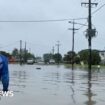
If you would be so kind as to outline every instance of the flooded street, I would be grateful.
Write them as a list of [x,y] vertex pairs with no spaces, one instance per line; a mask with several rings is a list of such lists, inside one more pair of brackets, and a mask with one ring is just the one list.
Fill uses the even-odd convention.
[[[13,64],[9,65],[10,73],[10,85],[9,89],[13,91],[14,91],[14,97],[0,97],[0,104],[5,105],[105,105],[105,93],[104,95],[105,89],[105,70],[96,71],[92,72],[92,77],[93,78],[89,79],[88,72],[85,70],[84,69],[80,70],[79,68],[75,68],[73,71],[69,68],[64,67],[63,65],[61,66],[47,65],[49,66],[41,65],[22,65],[24,66],[16,65],[11,65]],[[0,85],[0,90],[2,87],[2,85]],[[41,67],[40,68],[42,69],[35,69],[37,68]]]

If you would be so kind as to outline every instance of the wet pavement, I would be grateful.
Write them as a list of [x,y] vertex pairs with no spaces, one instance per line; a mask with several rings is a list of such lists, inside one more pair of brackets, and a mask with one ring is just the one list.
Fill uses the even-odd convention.
[[[87,70],[82,69],[78,68],[74,68],[74,70],[69,69],[71,68],[66,68],[65,66],[47,65],[25,65],[19,66],[21,65],[15,65],[11,64],[10,66],[9,64],[10,76],[10,85],[9,89],[15,92],[13,97],[0,97],[0,104],[3,105],[105,105],[105,70],[99,70],[101,71],[95,70],[93,70],[91,77],[92,78],[90,78]],[[2,86],[0,83],[0,88],[2,88]]]

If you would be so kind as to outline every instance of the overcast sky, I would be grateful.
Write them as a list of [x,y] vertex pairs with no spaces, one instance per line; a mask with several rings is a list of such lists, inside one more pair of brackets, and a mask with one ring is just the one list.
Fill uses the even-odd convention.
[[[63,54],[67,53],[67,51],[70,51],[72,47],[72,31],[68,30],[68,28],[72,28],[72,24],[68,23],[68,21],[60,21],[56,22],[38,22],[34,23],[24,22],[17,23],[9,22],[0,22],[0,50],[5,50],[9,52],[11,52],[13,48],[19,48],[19,40],[23,40],[23,48],[25,40],[27,43],[27,49],[30,49],[31,52],[38,56],[38,55],[42,55],[43,53],[47,53],[51,52],[53,45],[55,48],[55,54],[57,51],[57,47],[55,46],[58,40],[59,40],[61,45],[60,48],[60,52]],[[81,8],[81,2],[87,1],[88,3],[88,0],[0,0],[0,21],[33,21],[46,20],[67,19],[79,18],[83,18],[88,16],[88,9],[83,6]],[[95,26],[98,32],[98,33],[97,37],[92,40],[92,48],[101,50],[105,49],[105,7],[103,7],[103,8],[93,15],[92,22],[93,26]],[[77,31],[75,35],[75,51],[77,52],[81,50],[82,49],[88,48],[88,43],[86,38],[85,37],[84,33],[87,28],[88,27],[84,27],[80,29],[82,30]],[[99,3],[97,7],[96,8],[92,8],[92,11],[94,11],[104,4],[105,2],[104,0],[91,0]],[[76,20],[75,22],[81,23],[85,23],[88,21],[85,19],[81,20]],[[74,28],[80,28],[81,26],[76,24]]]

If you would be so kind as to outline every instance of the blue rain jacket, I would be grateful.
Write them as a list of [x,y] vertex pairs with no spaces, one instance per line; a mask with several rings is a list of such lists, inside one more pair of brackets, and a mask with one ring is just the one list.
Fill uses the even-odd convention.
[[4,56],[0,54],[0,80],[2,81],[3,87],[3,91],[8,91],[9,81],[9,77],[8,64],[8,59]]

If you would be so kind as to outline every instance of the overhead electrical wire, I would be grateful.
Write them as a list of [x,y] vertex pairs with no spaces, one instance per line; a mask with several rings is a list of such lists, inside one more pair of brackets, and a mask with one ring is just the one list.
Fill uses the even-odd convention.
[[[54,20],[30,20],[26,21],[24,20],[20,21],[18,20],[14,21],[16,20],[12,21],[5,21],[1,20],[0,22],[6,23],[9,22],[7,23],[11,22],[15,22],[13,23],[20,22],[18,23],[24,22],[22,23],[27,22],[31,23],[44,22],[54,22],[65,21],[74,20],[72,19],[56,19]],[[79,20],[86,19],[88,18],[75,18],[75,20]]]
[[[89,19],[87,18],[77,18],[71,19],[67,18],[69,19],[59,19],[45,20],[32,20],[28,21],[30,20],[26,21],[22,21],[24,20],[20,21],[19,20],[13,21],[5,21],[1,20],[0,22],[3,23],[13,23],[11,22],[16,23],[36,23],[49,22],[58,22],[63,21],[76,20]],[[105,6],[105,4],[104,4],[101,6],[96,10],[92,12],[92,16],[93,15],[96,13]],[[79,29],[79,30],[84,27],[85,26],[81,26]],[[85,24],[87,24],[86,22]]]
[[5,45],[1,47],[0,48],[0,49],[12,46],[20,42],[18,41],[16,41],[7,45]]
[[[66,21],[73,20],[77,20],[88,19],[86,17],[84,18],[80,18],[68,19],[70,18],[66,19],[59,19],[45,20],[12,20],[14,21],[10,20],[0,20],[1,23],[10,23],[14,22],[15,23],[19,23],[23,22],[24,23],[29,22],[30,23],[34,23],[41,22],[39,23],[44,22],[55,22]],[[92,11],[92,15],[99,11],[99,10],[105,6],[105,4],[103,4],[103,5],[98,8],[98,9],[93,12]]]
[[[105,6],[105,4],[103,4],[103,5],[99,7],[99,8],[92,12],[92,16]],[[86,21],[85,25],[81,26],[78,31],[84,27],[87,23]]]
[[92,11],[92,15],[99,11],[101,9],[105,6],[105,4],[103,4],[103,5],[98,8],[98,9],[93,12]]

